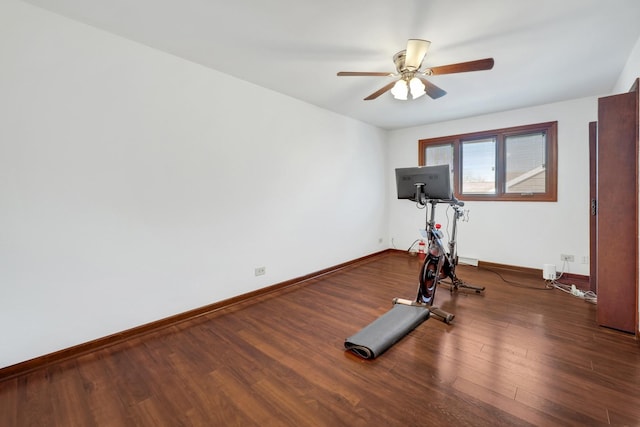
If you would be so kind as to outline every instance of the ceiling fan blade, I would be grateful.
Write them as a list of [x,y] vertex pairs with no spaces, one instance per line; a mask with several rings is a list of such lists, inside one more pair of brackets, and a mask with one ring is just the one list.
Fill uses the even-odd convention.
[[388,91],[395,85],[396,81],[393,81],[378,90],[365,98],[363,99],[366,100],[371,100],[375,99],[384,93]]
[[446,95],[447,92],[432,83],[427,80],[423,78],[419,78],[425,86],[425,91],[427,95],[433,99],[436,99]]
[[395,75],[393,73],[385,72],[356,72],[342,71],[337,73],[337,76],[391,76]]
[[434,67],[425,70],[425,74],[430,75],[437,75],[459,73],[475,71],[489,70],[493,68],[494,64],[494,58],[486,58],[478,60],[460,63]]
[[411,71],[415,71],[419,69],[431,43],[430,41],[418,39],[409,39],[407,45],[405,56],[404,65],[405,69]]

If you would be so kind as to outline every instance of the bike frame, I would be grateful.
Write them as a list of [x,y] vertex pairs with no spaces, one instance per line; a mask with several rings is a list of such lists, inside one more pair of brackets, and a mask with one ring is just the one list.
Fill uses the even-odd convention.
[[[433,256],[441,257],[442,258],[438,263],[437,276],[441,279],[448,276],[454,281],[458,280],[455,275],[455,268],[457,264],[456,244],[458,219],[464,215],[462,211],[455,201],[451,201],[429,200],[428,202],[431,206],[430,216],[427,222],[426,227],[428,239],[428,253]],[[436,228],[435,217],[435,204],[447,202],[454,210],[454,220],[452,228],[452,232],[448,244],[448,252],[443,242],[444,234],[440,229]],[[442,267],[447,267],[446,274],[442,274]]]
[[[464,204],[456,200],[423,199],[419,202],[423,206],[430,205],[430,210],[426,224],[426,236],[428,240],[428,247],[426,256],[420,272],[418,292],[415,302],[433,306],[436,289],[441,280],[447,278],[451,280],[451,291],[457,291],[459,287],[471,288],[476,292],[481,292],[485,288],[473,287],[465,284],[457,278],[455,272],[457,261],[456,249],[457,229],[457,221],[464,215],[460,207]],[[442,231],[436,227],[435,218],[435,208],[438,203],[446,203],[454,208],[454,221],[448,247],[448,252],[443,241],[444,236]]]
[[[433,305],[437,287],[441,280],[447,278],[451,280],[449,289],[452,293],[460,288],[479,294],[485,291],[485,287],[470,285],[457,278],[455,271],[458,260],[456,249],[458,221],[464,214],[461,208],[465,204],[454,197],[448,200],[440,199],[427,199],[424,195],[423,188],[424,184],[418,183],[416,186],[415,201],[418,207],[426,209],[426,205],[431,205],[430,210],[427,214],[425,236],[428,240],[427,252],[420,271],[417,296],[414,301],[396,299],[395,302],[412,305],[428,306],[431,314],[436,315],[448,324],[454,319],[454,315]],[[440,203],[447,203],[454,209],[454,221],[447,251],[442,241],[444,234],[436,227],[435,218],[435,206]]]

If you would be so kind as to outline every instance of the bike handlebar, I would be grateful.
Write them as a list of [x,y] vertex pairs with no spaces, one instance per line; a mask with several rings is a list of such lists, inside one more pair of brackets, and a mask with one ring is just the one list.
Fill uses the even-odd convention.
[[462,207],[466,204],[464,202],[459,200],[454,197],[452,197],[451,203],[452,205],[456,205],[460,207]]
[[451,205],[452,206],[457,206],[462,207],[466,204],[462,201],[461,201],[454,197],[450,198],[452,199],[425,199],[423,203],[421,204],[432,203],[446,203]]

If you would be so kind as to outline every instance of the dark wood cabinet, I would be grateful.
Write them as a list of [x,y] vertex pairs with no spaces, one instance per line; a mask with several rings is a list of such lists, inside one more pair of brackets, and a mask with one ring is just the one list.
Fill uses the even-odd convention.
[[595,206],[592,200],[590,208],[595,217],[595,231],[595,257],[592,256],[592,271],[595,271],[595,286],[598,298],[597,307],[597,321],[599,325],[633,333],[638,332],[638,134],[639,130],[638,115],[638,89],[636,84],[631,92],[600,98],[598,102],[598,114],[596,146]]

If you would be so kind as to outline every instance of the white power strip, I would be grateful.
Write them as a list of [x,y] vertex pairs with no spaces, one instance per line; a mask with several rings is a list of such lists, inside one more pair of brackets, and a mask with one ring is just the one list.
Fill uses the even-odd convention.
[[563,284],[556,281],[547,281],[548,286],[550,286],[576,297],[582,299],[586,302],[593,304],[597,304],[597,296],[594,292],[590,291],[583,291],[579,289],[574,285]]
[[584,298],[585,296],[585,292],[578,289],[577,289],[575,285],[571,285],[571,294],[575,296],[580,298]]

